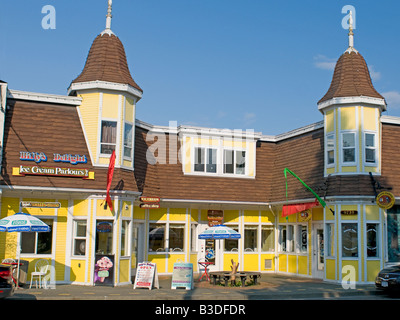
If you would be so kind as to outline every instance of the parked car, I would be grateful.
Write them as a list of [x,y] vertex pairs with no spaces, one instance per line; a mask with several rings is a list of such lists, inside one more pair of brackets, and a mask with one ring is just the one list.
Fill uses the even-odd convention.
[[392,289],[400,289],[400,265],[396,265],[394,266],[386,267],[379,272],[375,280],[375,284],[376,288],[385,290]]
[[0,299],[12,296],[14,293],[14,287],[15,289],[14,283],[12,277],[12,267],[7,265],[0,264]]

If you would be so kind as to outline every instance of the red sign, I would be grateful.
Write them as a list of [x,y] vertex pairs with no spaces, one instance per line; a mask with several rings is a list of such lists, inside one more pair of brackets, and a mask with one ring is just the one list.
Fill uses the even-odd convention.
[[140,201],[144,203],[156,203],[160,202],[160,198],[158,197],[140,197]]

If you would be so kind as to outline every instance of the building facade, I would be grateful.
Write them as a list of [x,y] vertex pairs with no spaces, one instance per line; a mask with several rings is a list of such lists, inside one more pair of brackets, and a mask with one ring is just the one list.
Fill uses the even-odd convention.
[[[239,263],[239,270],[284,273],[341,282],[350,272],[357,283],[372,283],[379,270],[389,264],[399,262],[399,207],[397,203],[400,196],[400,164],[390,153],[400,140],[400,118],[383,116],[387,103],[373,86],[365,60],[354,47],[352,29],[349,34],[349,47],[338,59],[329,89],[316,105],[323,116],[321,121],[277,136],[268,136],[251,131],[225,130],[176,125],[156,126],[136,119],[136,106],[144,93],[141,87],[133,80],[121,41],[111,30],[111,7],[109,7],[106,28],[93,42],[81,74],[69,85],[68,96],[53,95],[12,90],[1,81],[1,127],[2,165],[0,185],[1,219],[22,210],[38,217],[51,226],[50,233],[0,233],[0,258],[15,258],[20,247],[21,258],[30,262],[29,273],[38,259],[48,259],[52,266],[56,283],[121,285],[131,283],[138,262],[147,261],[156,262],[159,274],[170,274],[175,262],[192,262],[196,273],[199,259],[207,258],[214,262],[210,270],[229,270],[232,259]],[[198,235],[216,221],[237,230],[242,236],[239,240],[199,240]],[[110,190],[113,206],[112,210],[105,202],[110,155],[114,150],[116,155],[114,173]],[[383,191],[390,191],[396,202],[389,208],[377,204],[377,196]],[[104,256],[110,259],[108,280],[98,275],[97,262]],[[290,169],[325,201],[326,205],[314,201],[315,197],[297,178],[284,176],[285,168]],[[283,215],[284,208],[293,208],[293,214]]]

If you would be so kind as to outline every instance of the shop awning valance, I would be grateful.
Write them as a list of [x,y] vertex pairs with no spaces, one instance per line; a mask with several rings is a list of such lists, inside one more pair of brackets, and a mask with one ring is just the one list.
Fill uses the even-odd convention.
[[317,199],[313,202],[309,203],[300,203],[296,204],[284,205],[282,209],[282,217],[285,217],[290,215],[293,214],[304,211],[311,208],[319,205],[319,201]]

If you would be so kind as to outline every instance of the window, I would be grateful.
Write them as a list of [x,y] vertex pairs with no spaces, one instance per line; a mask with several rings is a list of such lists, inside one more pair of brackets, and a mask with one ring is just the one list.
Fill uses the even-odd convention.
[[244,227],[244,251],[247,252],[251,252],[256,251],[258,250],[257,237],[258,231],[258,227],[256,226],[250,226],[248,225]]
[[388,262],[400,262],[400,206],[396,205],[387,210],[387,242],[388,258]]
[[326,225],[327,237],[327,256],[332,257],[336,256],[335,255],[334,235],[334,224],[332,223],[330,223]]
[[101,132],[101,151],[99,151],[103,154],[110,154],[115,150],[116,146],[117,126],[117,122],[113,121],[102,121]]
[[355,133],[343,133],[342,136],[343,159],[343,163],[348,163],[355,162]]
[[287,252],[293,252],[294,250],[294,226],[292,225],[288,225],[287,228]]
[[185,225],[181,224],[169,224],[169,245],[170,251],[175,252],[182,252],[184,249],[184,235]]
[[327,165],[335,164],[333,163],[335,162],[334,155],[335,157],[334,153],[335,145],[334,134],[328,134],[326,138],[326,142],[327,154],[326,152]]
[[[238,240],[232,239],[225,239],[225,251],[237,252],[238,250]],[[229,227],[238,232],[239,230],[237,225],[229,225]]]
[[191,252],[197,252],[197,224],[191,224]]
[[50,232],[21,232],[21,253],[40,255],[52,254],[52,246],[53,224],[53,219],[40,219],[45,223],[50,226],[51,229]]
[[262,225],[261,228],[261,250],[265,252],[274,252],[275,250],[275,244],[274,227],[271,225]]
[[121,231],[121,250],[120,255],[123,256],[128,256],[129,254],[129,227],[130,221],[126,220],[122,220]]
[[357,223],[343,223],[342,226],[342,256],[345,257],[358,257],[358,227]]
[[379,239],[377,235],[378,231],[378,224],[372,223],[368,223],[367,226],[367,257],[378,257],[378,239]]
[[365,136],[365,161],[368,163],[376,163],[376,153],[375,138],[375,134],[370,133],[366,133]]
[[96,220],[96,235],[95,250],[96,254],[106,254],[104,255],[114,254],[113,249],[113,221],[111,220]]
[[204,172],[206,169],[206,172],[211,173],[216,173],[217,171],[217,150],[215,149],[203,148],[195,148],[195,158],[194,171],[197,172]]
[[297,232],[296,251],[299,253],[307,253],[308,239],[307,225],[298,225],[297,228]]
[[161,252],[165,252],[166,250],[166,225],[164,224],[150,223],[149,228],[149,251]]
[[244,151],[224,150],[224,173],[237,174],[244,175],[245,173],[246,156],[246,152]]
[[86,253],[86,241],[87,221],[85,220],[75,220],[74,223],[73,244],[73,255],[85,255]]
[[129,123],[125,123],[124,132],[124,157],[127,158],[131,159],[132,158],[133,140],[133,125]]

